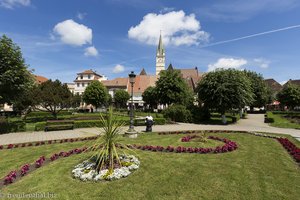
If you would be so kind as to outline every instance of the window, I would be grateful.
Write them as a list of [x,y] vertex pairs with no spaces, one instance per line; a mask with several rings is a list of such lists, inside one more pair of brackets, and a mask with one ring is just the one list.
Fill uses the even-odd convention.
[[85,85],[86,84],[82,83],[82,87],[85,87]]
[[77,87],[80,87],[80,85],[81,84],[77,83]]
[[79,76],[82,78],[80,79],[83,79],[83,75]]
[[88,79],[92,78],[91,77],[90,73],[88,76]]

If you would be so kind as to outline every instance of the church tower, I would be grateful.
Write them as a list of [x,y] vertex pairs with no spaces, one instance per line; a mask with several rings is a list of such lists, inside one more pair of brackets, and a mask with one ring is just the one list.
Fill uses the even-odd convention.
[[160,33],[158,48],[157,47],[156,60],[156,75],[159,75],[160,71],[165,70],[165,50],[163,46],[161,34]]

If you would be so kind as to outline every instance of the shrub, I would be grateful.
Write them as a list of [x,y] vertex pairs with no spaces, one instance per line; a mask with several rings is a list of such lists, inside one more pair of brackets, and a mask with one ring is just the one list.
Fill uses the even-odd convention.
[[26,131],[26,124],[25,122],[21,120],[13,121],[9,121],[5,118],[2,118],[1,116],[0,121],[0,134],[4,133],[17,132],[21,132]]
[[35,129],[33,130],[38,131],[43,131],[45,129],[46,123],[47,122],[38,122],[36,123],[35,124]]
[[269,117],[265,117],[264,122],[265,123],[274,123],[274,118]]
[[190,113],[191,111],[192,118],[192,122],[195,123],[200,123],[204,121],[208,121],[211,117],[211,115],[209,109],[202,107],[196,106],[192,105],[194,106],[189,107]]
[[168,118],[172,120],[172,121],[181,122],[190,122],[192,118],[191,112],[184,106],[182,105],[172,105],[163,111],[163,114],[165,118]]

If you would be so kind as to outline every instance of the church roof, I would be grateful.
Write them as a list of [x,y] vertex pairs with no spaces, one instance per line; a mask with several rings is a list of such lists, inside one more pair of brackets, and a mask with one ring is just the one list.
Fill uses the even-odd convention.
[[140,75],[147,75],[147,74],[144,68],[143,68],[141,72],[140,71]]
[[174,69],[171,63],[170,63],[167,69],[168,70],[173,70]]

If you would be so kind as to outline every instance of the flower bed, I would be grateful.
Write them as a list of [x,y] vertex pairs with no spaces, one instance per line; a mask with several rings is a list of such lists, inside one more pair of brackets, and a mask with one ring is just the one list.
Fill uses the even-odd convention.
[[294,144],[286,138],[277,138],[277,140],[288,152],[295,160],[296,162],[300,163],[300,148],[299,148]]
[[16,144],[0,145],[0,150],[5,149],[10,149],[22,147],[22,148],[27,147],[36,146],[40,146],[48,144],[62,143],[66,143],[68,142],[72,143],[74,142],[90,140],[94,140],[98,138],[98,136],[94,136],[94,137],[75,138],[66,139],[56,140],[39,141],[35,142],[22,143]]
[[[18,178],[20,178],[27,174],[30,171],[32,171],[43,166],[44,164],[55,160],[59,158],[60,157],[67,157],[74,154],[79,154],[83,152],[86,152],[90,150],[90,148],[84,147],[82,148],[76,148],[66,152],[62,151],[63,152],[53,154],[49,159],[46,159],[45,156],[41,156],[37,159],[33,165],[27,164],[23,165],[20,169],[21,170],[15,170],[10,172],[3,180],[3,185],[11,184],[12,183]],[[1,189],[1,185],[0,183],[0,187]]]
[[[197,153],[201,154],[212,153],[223,153],[233,151],[237,149],[238,145],[234,142],[230,140],[223,138],[216,137],[212,136],[209,136],[208,139],[211,139],[221,141],[225,143],[223,146],[218,146],[214,148],[188,147],[179,146],[175,147],[171,146],[165,147],[160,146],[144,145],[128,145],[129,148],[134,148],[142,150],[157,152],[167,152],[186,153]],[[191,136],[186,136],[182,138],[181,139],[182,142],[187,142],[191,140],[192,139],[198,137],[195,135]]]
[[122,167],[116,168],[111,171],[107,169],[100,170],[99,173],[95,170],[96,168],[96,163],[92,161],[88,160],[85,161],[75,166],[75,167],[72,171],[73,177],[79,179],[83,181],[100,181],[109,180],[107,181],[116,180],[126,177],[132,173],[133,171],[138,169],[140,165],[140,162],[135,156],[131,155],[125,156],[127,155],[121,155],[120,158],[120,162],[121,160]]

